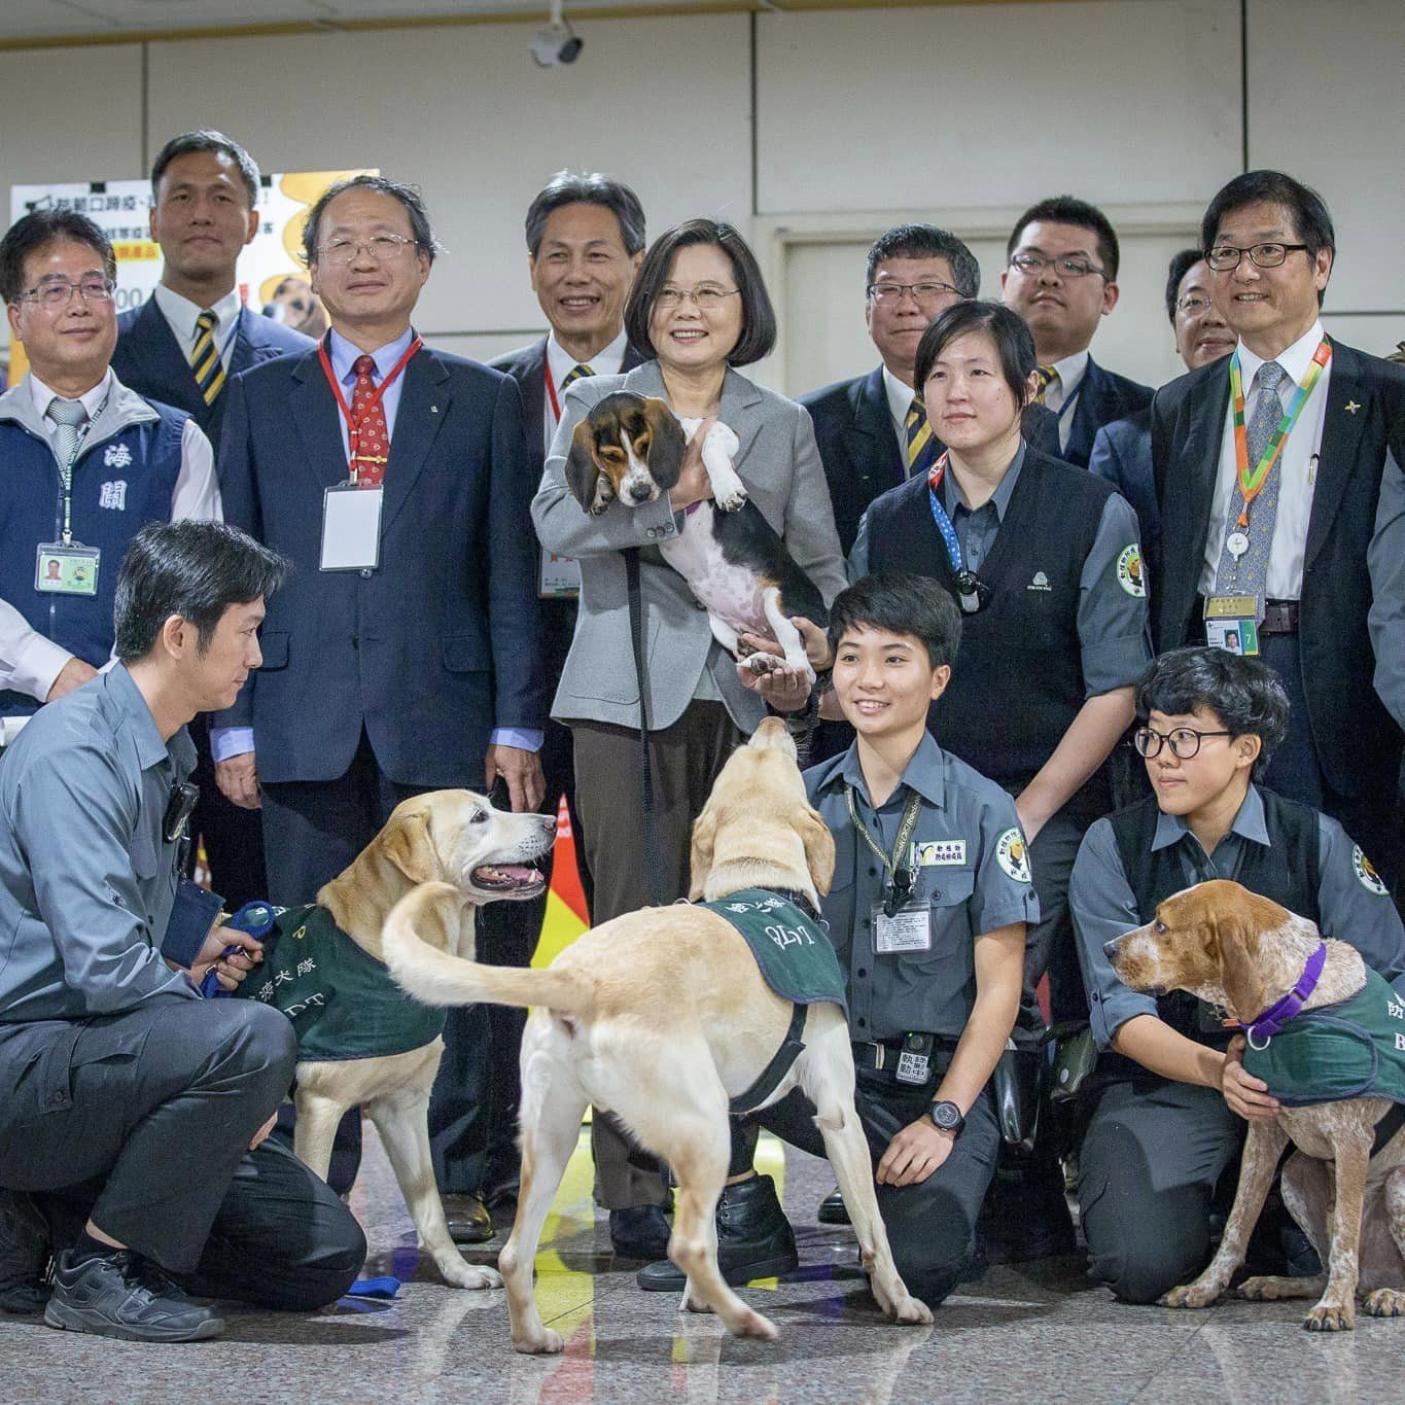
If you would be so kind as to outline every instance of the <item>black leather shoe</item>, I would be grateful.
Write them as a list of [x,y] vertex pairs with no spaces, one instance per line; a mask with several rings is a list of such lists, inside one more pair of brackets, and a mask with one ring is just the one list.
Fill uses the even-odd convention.
[[650,1261],[666,1253],[671,1230],[662,1208],[656,1204],[611,1210],[609,1214],[610,1237],[614,1251],[618,1257]]
[[495,1232],[491,1215],[480,1197],[474,1194],[449,1194],[441,1197],[451,1238],[458,1244],[474,1244],[486,1242],[492,1238]]
[[225,1324],[211,1309],[195,1305],[183,1295],[178,1299],[160,1296],[143,1282],[142,1266],[126,1250],[115,1250],[110,1254],[89,1257],[75,1265],[71,1250],[60,1255],[55,1266],[52,1292],[43,1319],[50,1326],[132,1341],[173,1342],[204,1340],[220,1335]]
[[847,1225],[851,1223],[849,1214],[843,1200],[841,1192],[837,1188],[822,1201],[817,1213],[817,1221],[822,1224],[833,1225]]
[[[758,1278],[780,1276],[795,1270],[799,1263],[793,1231],[781,1207],[770,1176],[757,1176],[724,1188],[717,1207],[718,1263],[725,1282],[734,1287]],[[682,1292],[686,1276],[668,1259],[646,1265],[637,1275],[638,1286],[645,1291]]]
[[37,1313],[42,1311],[49,1295],[44,1283],[48,1269],[51,1250],[50,1231],[47,1223],[30,1196],[21,1192],[0,1189],[0,1311],[8,1313]]

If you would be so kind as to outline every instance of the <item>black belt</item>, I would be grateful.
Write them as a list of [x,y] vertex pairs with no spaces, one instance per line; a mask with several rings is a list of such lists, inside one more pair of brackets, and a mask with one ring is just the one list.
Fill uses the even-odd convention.
[[[1270,600],[1265,601],[1265,617],[1258,627],[1258,635],[1290,635],[1299,633],[1300,602],[1295,600]],[[1199,597],[1201,616],[1199,623],[1201,641],[1205,638],[1203,615],[1205,597]]]
[[[863,1042],[852,1042],[851,1046],[855,1068],[870,1071],[892,1071],[896,1069],[898,1056],[906,1049],[906,1036],[898,1036],[887,1040]],[[954,1051],[957,1040],[933,1034],[932,1053]]]

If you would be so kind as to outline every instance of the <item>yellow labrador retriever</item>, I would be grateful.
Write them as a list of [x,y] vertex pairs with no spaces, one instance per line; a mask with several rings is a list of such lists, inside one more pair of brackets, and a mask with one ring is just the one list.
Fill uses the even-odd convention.
[[[668,1160],[679,1182],[669,1256],[687,1275],[682,1307],[718,1313],[732,1333],[774,1339],[777,1328],[727,1287],[717,1266],[714,1215],[729,1161],[728,1102],[752,1088],[786,1038],[794,1007],[770,991],[744,938],[717,913],[681,904],[622,916],[585,934],[544,971],[489,967],[448,955],[450,934],[461,929],[463,896],[446,885],[425,884],[399,903],[385,926],[384,955],[399,983],[423,1001],[445,1005],[483,1001],[533,1007],[522,1046],[522,1188],[514,1230],[498,1261],[508,1290],[513,1345],[521,1353],[560,1352],[563,1337],[544,1326],[534,1299],[532,1275],[542,1225],[577,1139],[587,1105],[615,1112],[644,1146]],[[828,888],[834,867],[834,841],[806,798],[793,744],[779,719],[768,719],[725,766],[692,833],[692,899],[714,901],[753,887],[802,893],[813,905]],[[895,1267],[876,1201],[869,1149],[854,1107],[855,1077],[845,1016],[837,1004],[808,1004],[803,1033],[804,1049],[761,1107],[800,1087],[810,1100],[856,1232],[875,1297],[888,1316],[906,1324],[931,1322],[931,1311],[908,1293]]]
[[[1277,1040],[1326,1037],[1329,1042],[1307,1044],[1307,1055],[1275,1053],[1277,1069],[1303,1072],[1303,1093],[1295,1099],[1265,1066],[1262,1073],[1282,1107],[1274,1119],[1249,1122],[1234,1205],[1217,1253],[1199,1278],[1166,1294],[1166,1307],[1206,1308],[1223,1294],[1240,1265],[1283,1151],[1291,1140],[1297,1150],[1282,1171],[1283,1201],[1329,1270],[1314,1278],[1254,1277],[1239,1285],[1240,1296],[1257,1300],[1320,1297],[1302,1324],[1311,1331],[1349,1330],[1355,1326],[1355,1297],[1364,1294],[1363,1311],[1376,1316],[1398,1316],[1405,1312],[1405,1136],[1388,1097],[1349,1094],[1367,1085],[1386,1086],[1361,1072],[1379,1071],[1405,1047],[1405,1007],[1382,978],[1368,971],[1360,954],[1345,941],[1321,938],[1315,924],[1228,880],[1213,880],[1183,891],[1160,903],[1153,921],[1106,944],[1113,967],[1122,982],[1140,991],[1182,989],[1224,1009],[1248,1031],[1245,1070],[1259,1077],[1256,1054],[1267,1055]],[[1339,1100],[1307,1102],[1302,1097],[1332,1093]]]
[[[442,931],[446,952],[473,951],[473,915],[479,905],[499,899],[524,900],[541,893],[545,880],[531,862],[548,851],[555,839],[555,817],[498,811],[483,796],[464,790],[442,790],[403,801],[376,838],[341,875],[318,891],[317,904],[328,911],[336,928],[371,957],[382,960],[382,929],[393,906],[418,884],[430,882],[453,893],[463,921]],[[295,1154],[319,1176],[327,1176],[336,1128],[347,1109],[363,1106],[379,1132],[424,1247],[446,1282],[460,1288],[491,1288],[501,1282],[493,1270],[468,1265],[450,1237],[433,1173],[427,1122],[428,1102],[443,1050],[443,1038],[436,1037],[418,1048],[381,1056],[297,1062]],[[389,996],[405,999],[387,977]],[[256,985],[260,978],[257,966],[247,980]]]

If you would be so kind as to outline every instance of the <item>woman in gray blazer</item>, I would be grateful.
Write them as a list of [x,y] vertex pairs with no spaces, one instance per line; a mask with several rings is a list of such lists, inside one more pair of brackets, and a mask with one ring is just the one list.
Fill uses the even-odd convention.
[[[656,240],[646,255],[625,312],[630,342],[651,359],[625,375],[579,379],[571,385],[531,513],[545,549],[579,560],[582,592],[574,637],[551,712],[573,729],[578,802],[594,889],[593,920],[598,923],[650,904],[650,867],[666,901],[687,891],[690,829],[726,756],[765,714],[767,704],[793,711],[807,700],[794,681],[778,684],[742,671],[713,639],[707,617],[682,577],[664,562],[656,544],[682,531],[682,509],[712,493],[694,451],[676,488],[655,502],[631,508],[614,501],[600,517],[589,516],[567,489],[563,470],[576,424],[606,395],[622,390],[665,399],[679,417],[719,418],[741,441],[734,463],[750,497],[829,602],[845,584],[843,561],[810,417],[803,407],[747,380],[733,368],[759,361],[775,344],[775,316],[754,256],[733,227],[702,218],[679,225]],[[631,1163],[623,1136],[597,1116],[592,1135],[597,1167],[597,1197],[609,1210],[616,1251],[643,1258],[662,1257],[668,1236],[661,1176]],[[638,547],[639,555],[654,807],[650,852],[646,852],[641,795],[640,700],[627,597],[625,553]]]

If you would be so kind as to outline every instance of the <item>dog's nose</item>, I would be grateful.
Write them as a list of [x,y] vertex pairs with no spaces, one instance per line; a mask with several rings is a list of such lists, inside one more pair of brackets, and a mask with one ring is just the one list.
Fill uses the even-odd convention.
[[649,486],[640,484],[634,484],[627,491],[631,501],[636,504],[642,503],[648,499],[650,492]]
[[1104,953],[1110,960],[1115,958],[1118,952],[1120,945],[1124,938],[1120,936],[1104,943],[1103,948]]

